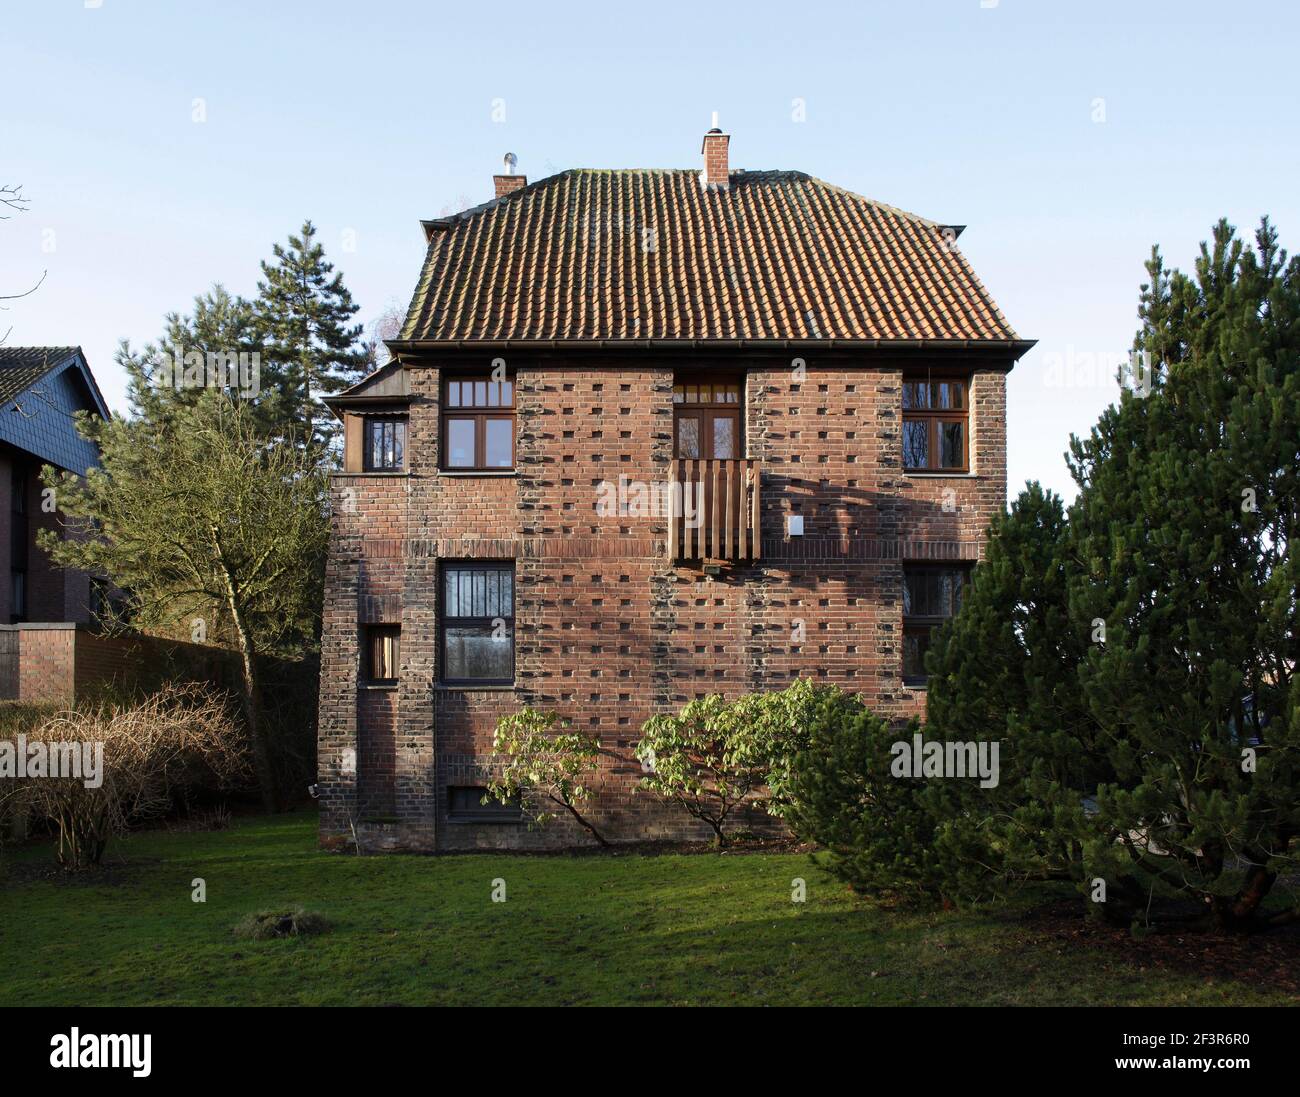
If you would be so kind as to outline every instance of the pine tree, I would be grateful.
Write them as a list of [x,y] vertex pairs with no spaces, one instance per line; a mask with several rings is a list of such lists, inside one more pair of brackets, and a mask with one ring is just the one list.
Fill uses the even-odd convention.
[[[114,360],[128,375],[127,393],[133,418],[156,424],[179,407],[192,406],[201,393],[216,387],[248,406],[250,421],[267,431],[271,428],[263,403],[261,360],[251,303],[217,283],[205,294],[195,297],[191,314],[167,313],[162,336],[137,352],[123,339]],[[236,371],[228,376],[222,367],[229,361]]]
[[[1078,564],[1069,595],[1077,629],[1103,620],[1105,641],[1090,645],[1077,672],[1088,708],[1101,732],[1100,747],[1116,776],[1099,789],[1089,870],[1117,887],[1134,908],[1161,894],[1195,898],[1220,930],[1253,929],[1275,878],[1300,868],[1300,863],[1300,702],[1293,687],[1297,646],[1297,593],[1300,565],[1291,550],[1300,520],[1300,263],[1278,249],[1276,231],[1264,220],[1251,250],[1221,221],[1190,275],[1166,270],[1158,251],[1151,256],[1139,314],[1145,323],[1134,344],[1155,366],[1149,395],[1127,394],[1104,414],[1088,438],[1071,440],[1071,470],[1082,490],[1070,516],[1071,551]],[[1300,917],[1295,908],[1271,916],[1274,921]]]
[[281,437],[300,435],[306,445],[332,446],[336,440],[335,422],[320,398],[340,391],[359,380],[371,359],[361,341],[363,326],[350,324],[358,309],[335,266],[326,260],[312,223],[307,220],[298,235],[290,235],[287,247],[274,244],[274,262],[261,264],[264,279],[258,282],[259,295],[254,305],[256,326],[263,353],[265,406]]

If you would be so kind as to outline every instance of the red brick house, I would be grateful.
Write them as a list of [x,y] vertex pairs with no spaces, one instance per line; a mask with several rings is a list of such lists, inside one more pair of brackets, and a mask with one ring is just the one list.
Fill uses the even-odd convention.
[[931,628],[954,609],[990,517],[1005,505],[1005,375],[1032,343],[1019,339],[954,244],[962,228],[925,220],[794,171],[731,170],[725,133],[704,136],[702,170],[567,171],[536,182],[498,175],[493,201],[424,225],[429,249],[392,362],[329,403],[345,423],[345,464],[333,481],[334,525],[325,603],[319,745],[323,840],[359,830],[375,843],[432,849],[581,843],[577,827],[529,831],[510,812],[480,806],[497,718],[526,704],[556,711],[600,738],[609,753],[595,812],[611,839],[704,836],[690,821],[634,788],[642,773],[632,753],[644,719],[703,695],[781,688],[801,675],[863,693],[875,710],[902,717],[924,709],[923,654]]

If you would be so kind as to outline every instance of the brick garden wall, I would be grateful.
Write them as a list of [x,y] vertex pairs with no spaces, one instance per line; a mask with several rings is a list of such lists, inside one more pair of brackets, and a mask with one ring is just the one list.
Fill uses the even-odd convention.
[[[745,455],[762,463],[762,560],[710,579],[668,559],[666,520],[596,513],[601,481],[666,481],[672,454],[672,364],[584,364],[540,360],[511,363],[516,386],[516,473],[509,476],[456,476],[438,472],[440,369],[414,367],[405,474],[339,474],[333,479],[334,527],[325,606],[319,751],[323,839],[346,834],[354,821],[378,844],[433,849],[558,846],[584,841],[576,825],[562,820],[533,833],[520,826],[448,823],[446,788],[486,782],[492,730],[499,717],[525,704],[554,710],[600,738],[607,751],[595,816],[614,840],[707,837],[705,830],[651,795],[633,793],[642,772],[632,753],[644,720],[706,694],[781,688],[801,676],[863,693],[874,709],[899,718],[924,712],[924,691],[905,687],[901,679],[902,579],[905,561],[976,560],[984,528],[1005,502],[1005,375],[1001,367],[976,369],[971,378],[972,473],[964,476],[920,476],[901,472],[902,362],[815,365],[797,380],[788,363],[748,363],[745,405]],[[438,689],[438,562],[454,558],[516,561],[516,679],[512,689]],[[401,624],[402,667],[397,689],[367,689],[358,679],[360,631],[372,623]],[[804,537],[785,537],[787,514],[804,515]]]

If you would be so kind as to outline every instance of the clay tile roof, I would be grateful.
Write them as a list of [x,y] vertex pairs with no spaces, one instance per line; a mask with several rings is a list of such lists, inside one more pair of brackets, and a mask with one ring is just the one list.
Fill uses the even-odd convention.
[[1017,336],[953,242],[956,234],[942,225],[865,198],[796,171],[732,172],[729,187],[704,189],[697,170],[573,170],[542,179],[498,200],[427,224],[430,247],[399,341],[662,340],[837,340],[1016,341]]

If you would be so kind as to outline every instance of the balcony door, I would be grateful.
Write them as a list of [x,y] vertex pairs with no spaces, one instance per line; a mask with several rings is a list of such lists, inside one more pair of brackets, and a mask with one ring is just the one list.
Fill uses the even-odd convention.
[[742,455],[742,428],[740,402],[741,384],[735,380],[710,380],[675,382],[673,394],[674,414],[674,456],[680,459],[739,459]]

